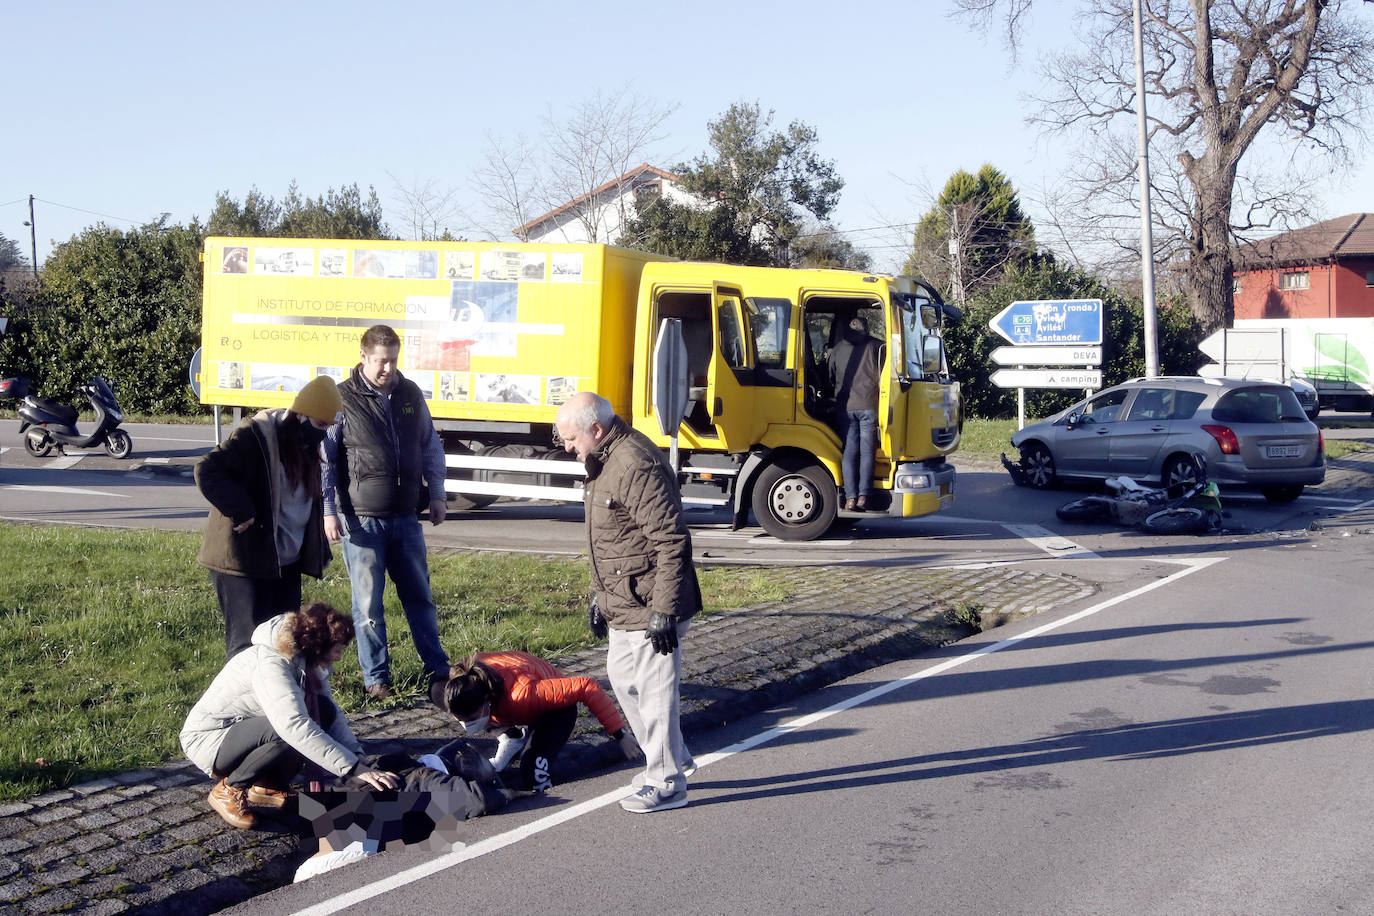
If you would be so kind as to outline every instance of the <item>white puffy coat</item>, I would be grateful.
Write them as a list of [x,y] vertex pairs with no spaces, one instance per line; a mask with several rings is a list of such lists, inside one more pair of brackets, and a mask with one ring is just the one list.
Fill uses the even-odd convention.
[[[349,728],[345,717],[340,711],[327,731],[308,716],[304,689],[306,665],[291,636],[289,623],[295,612],[275,616],[255,627],[251,645],[231,658],[190,711],[180,733],[180,743],[189,760],[214,779],[214,762],[230,726],[243,719],[264,715],[278,735],[307,759],[340,777],[351,771],[363,749]],[[319,668],[319,676],[324,688],[322,702],[331,701],[327,668]]]

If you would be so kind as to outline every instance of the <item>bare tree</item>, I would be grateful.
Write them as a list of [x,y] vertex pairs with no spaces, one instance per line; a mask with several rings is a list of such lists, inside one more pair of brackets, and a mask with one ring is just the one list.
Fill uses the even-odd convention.
[[[1209,331],[1232,321],[1232,250],[1239,236],[1307,215],[1305,193],[1292,175],[1319,159],[1327,166],[1346,166],[1352,149],[1366,138],[1361,122],[1374,78],[1374,38],[1347,0],[1142,0],[1148,128],[1152,149],[1152,188],[1160,203],[1153,217],[1163,231],[1163,251],[1186,259],[1185,286],[1195,315]],[[1033,119],[1052,131],[1080,131],[1089,163],[1076,180],[1093,212],[1114,224],[1126,215],[1125,198],[1135,194],[1135,155],[1127,155],[1136,112],[1131,0],[1102,0],[1083,10],[1082,52],[1056,55],[1044,69],[1052,90]],[[955,0],[956,7],[987,25],[999,21],[1013,44],[1033,0]],[[1246,155],[1278,146],[1278,140],[1290,141],[1289,154],[1276,161]]]
[[403,211],[403,230],[407,232],[406,238],[425,241],[455,239],[454,229],[459,233],[465,232],[467,219],[458,201],[457,189],[441,186],[435,179],[415,180],[407,187],[394,175],[388,172]]
[[488,133],[484,162],[476,171],[473,178],[474,187],[486,203],[487,221],[483,229],[491,239],[498,240],[514,236],[520,241],[528,241],[528,235],[520,231],[532,218],[545,210],[540,203],[548,198],[541,180],[541,171],[536,162],[536,154],[524,136],[520,135],[509,141]]
[[[532,146],[519,136],[513,142],[489,135],[485,161],[475,176],[476,188],[490,204],[492,218],[506,224],[496,237],[516,234],[535,217],[561,207],[579,223],[588,241],[607,241],[607,230],[624,223],[634,212],[626,176],[664,136],[663,124],[674,110],[623,89],[607,94],[598,92],[559,117],[551,110],[545,114],[542,137]],[[604,206],[610,199],[622,209],[609,220]]]

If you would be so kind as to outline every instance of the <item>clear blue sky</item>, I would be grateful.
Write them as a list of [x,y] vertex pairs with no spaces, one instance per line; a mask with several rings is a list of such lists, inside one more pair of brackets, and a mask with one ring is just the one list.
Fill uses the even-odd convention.
[[[705,151],[707,122],[741,99],[774,109],[778,126],[797,118],[819,129],[822,155],[835,161],[847,184],[834,222],[883,267],[899,266],[903,236],[953,170],[991,163],[1012,177],[1033,219],[1041,193],[1053,190],[1068,165],[1063,139],[1041,137],[1026,124],[1023,91],[1036,86],[1035,51],[1050,39],[1068,41],[1069,0],[1039,0],[1029,47],[1014,70],[1000,44],[950,19],[944,0],[756,3],[707,1],[669,6],[602,2],[472,4],[424,0],[392,4],[330,3],[47,2],[10,5],[5,14],[6,139],[0,150],[0,232],[29,248],[28,195],[37,196],[38,255],[97,221],[125,229],[168,213],[174,223],[208,215],[218,190],[240,199],[253,186],[279,199],[293,178],[309,196],[343,185],[376,186],[394,231],[402,224],[392,174],[406,184],[430,180],[459,189],[471,209],[479,209],[468,175],[480,160],[488,133],[537,135],[541,114],[622,87],[678,108],[651,162],[667,167]],[[1347,177],[1335,176],[1323,191],[1324,217],[1374,209],[1374,165]]]

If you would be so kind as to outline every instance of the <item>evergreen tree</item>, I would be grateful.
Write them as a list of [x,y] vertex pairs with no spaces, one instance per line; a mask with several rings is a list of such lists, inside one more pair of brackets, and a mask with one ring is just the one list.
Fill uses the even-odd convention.
[[976,294],[998,283],[1009,269],[1021,263],[1034,252],[1034,228],[1022,211],[1017,193],[1007,176],[987,163],[974,175],[960,169],[950,177],[932,209],[918,222],[906,270],[931,282],[949,299],[961,304]]

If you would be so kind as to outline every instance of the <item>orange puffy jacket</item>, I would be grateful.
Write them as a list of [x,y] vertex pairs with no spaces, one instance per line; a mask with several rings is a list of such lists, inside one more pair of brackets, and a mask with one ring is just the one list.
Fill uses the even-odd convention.
[[625,720],[595,679],[583,676],[565,676],[545,660],[525,652],[506,651],[478,654],[476,659],[499,673],[504,683],[505,694],[491,712],[493,724],[504,726],[530,725],[544,713],[581,702],[587,706],[607,732],[613,734],[626,726]]

